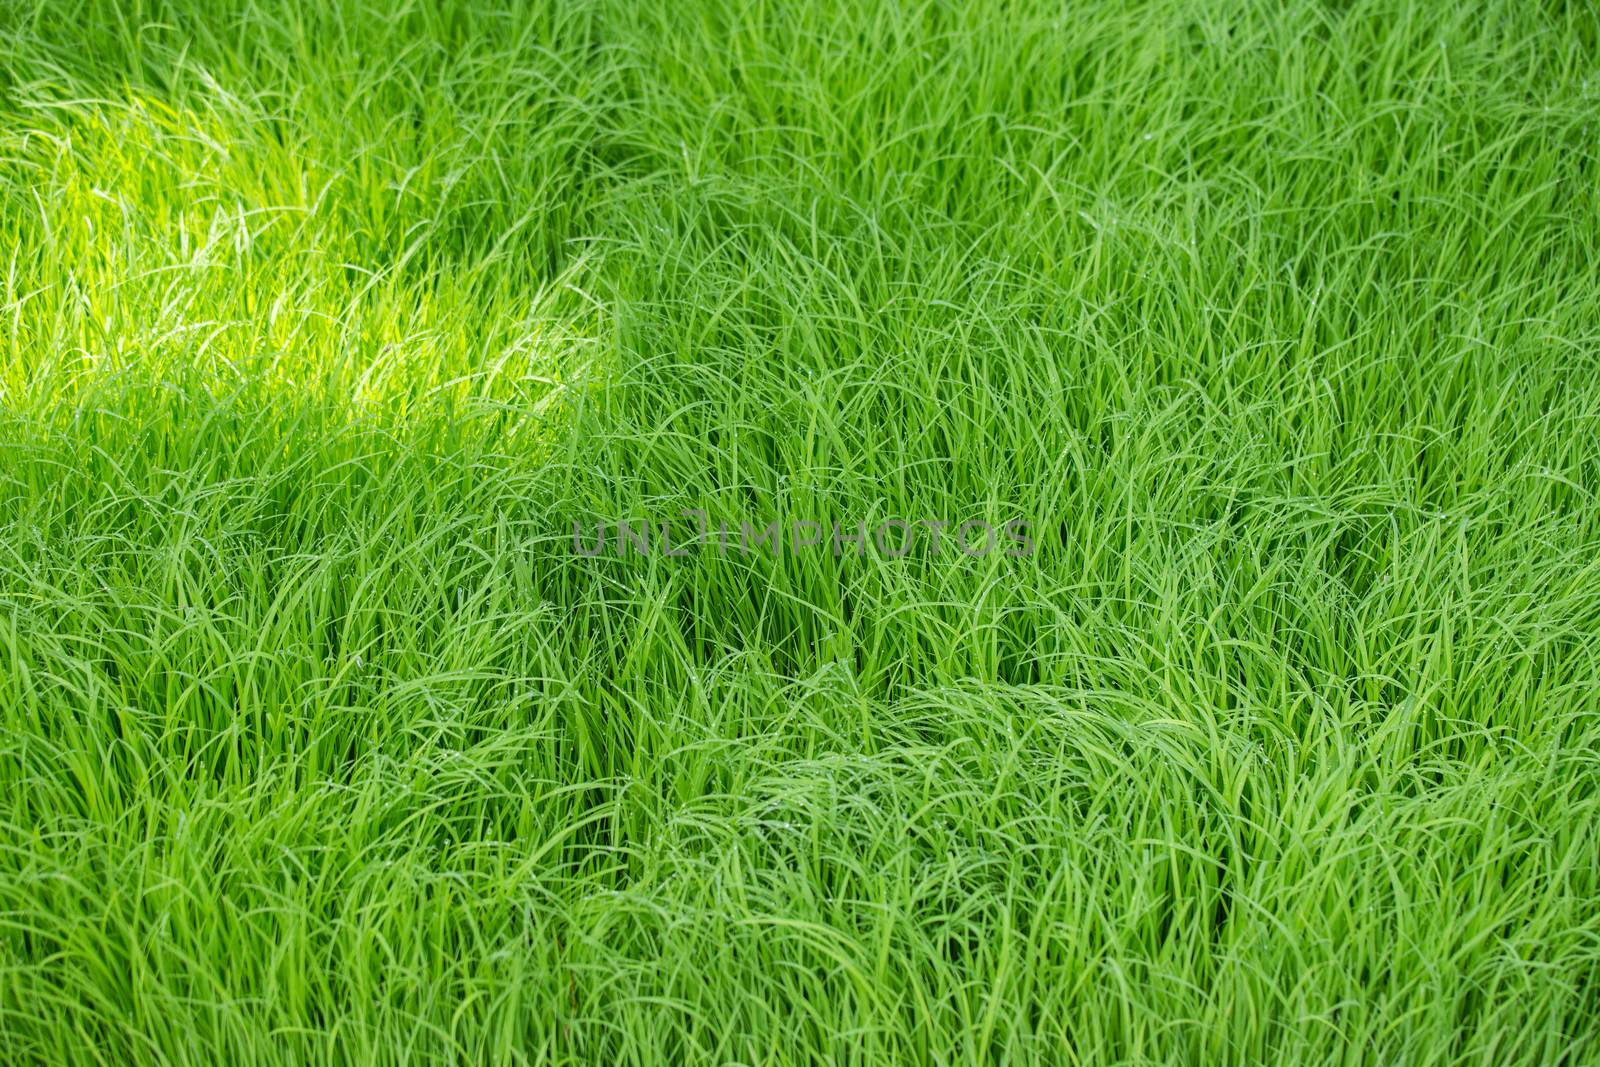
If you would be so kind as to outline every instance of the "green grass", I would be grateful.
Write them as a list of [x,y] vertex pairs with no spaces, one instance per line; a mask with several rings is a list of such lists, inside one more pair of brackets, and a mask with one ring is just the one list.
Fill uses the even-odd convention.
[[[1280,0],[548,3],[513,12],[462,2],[0,2],[0,1059],[9,1064],[919,1064],[1600,1064],[1600,14],[1580,0]],[[1031,556],[575,555],[571,524],[673,516],[690,507],[725,521],[1033,518],[1039,545]]]

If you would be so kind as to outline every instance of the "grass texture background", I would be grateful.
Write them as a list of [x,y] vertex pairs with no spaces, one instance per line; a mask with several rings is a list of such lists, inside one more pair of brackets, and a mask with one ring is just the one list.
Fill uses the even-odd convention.
[[[1596,1064],[1600,1049],[1600,17],[1577,0],[1083,0],[587,3],[0,0],[0,1059],[13,1064],[923,1064]],[[576,557],[570,525],[688,509],[731,520],[1036,519],[1035,555]]]

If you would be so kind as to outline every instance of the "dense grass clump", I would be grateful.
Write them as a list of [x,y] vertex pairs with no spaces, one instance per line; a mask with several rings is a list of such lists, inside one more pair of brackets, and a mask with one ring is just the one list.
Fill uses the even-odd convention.
[[[0,3],[0,1059],[7,1063],[1502,1064],[1600,1063],[1600,16],[1584,2],[1373,0],[652,4],[218,0]],[[695,511],[718,523],[1030,520],[1032,553],[756,551],[581,555],[571,532]]]

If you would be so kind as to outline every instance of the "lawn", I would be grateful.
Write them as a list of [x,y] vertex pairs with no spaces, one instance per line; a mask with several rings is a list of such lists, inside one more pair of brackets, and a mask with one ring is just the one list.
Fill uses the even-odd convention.
[[0,0],[0,1060],[7,1064],[1192,1064],[1600,1064],[1600,11],[1583,0],[818,0],[492,1]]

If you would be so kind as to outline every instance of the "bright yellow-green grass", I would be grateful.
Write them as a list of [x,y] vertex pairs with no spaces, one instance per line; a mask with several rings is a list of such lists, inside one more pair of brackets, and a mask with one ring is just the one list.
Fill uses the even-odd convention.
[[[0,1061],[9,1064],[1482,1064],[1600,1064],[1600,15],[1587,0],[922,0],[600,0],[491,6],[492,0],[0,0]],[[717,525],[1031,521],[1033,552],[763,550],[580,554],[573,526],[687,519]]]

